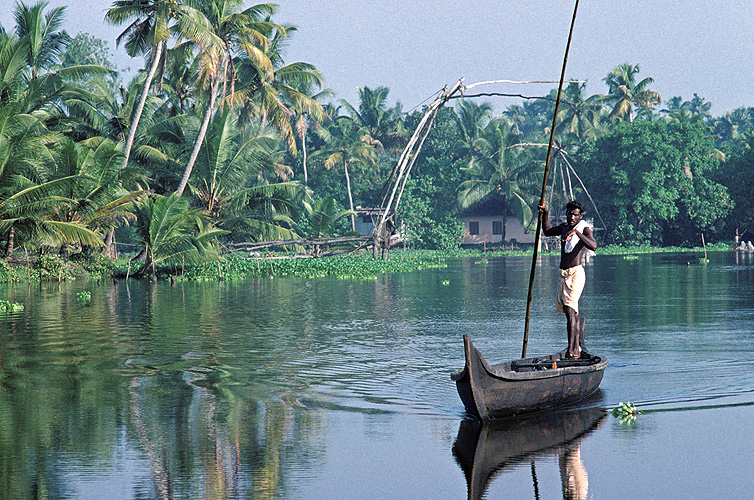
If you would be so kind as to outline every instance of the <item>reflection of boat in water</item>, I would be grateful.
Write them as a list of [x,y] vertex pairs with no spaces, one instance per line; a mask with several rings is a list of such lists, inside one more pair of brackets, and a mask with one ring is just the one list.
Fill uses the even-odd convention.
[[573,457],[574,450],[577,454],[581,438],[599,427],[606,415],[606,410],[599,408],[589,408],[567,412],[550,412],[529,415],[521,418],[482,422],[470,419],[462,421],[452,451],[466,478],[469,500],[477,500],[482,498],[489,483],[495,475],[507,467],[531,461],[537,457],[560,449],[563,453],[560,465],[566,469],[570,466],[565,462]]
[[533,412],[563,406],[583,399],[596,391],[601,381],[607,362],[606,358],[589,354],[584,351],[579,359],[562,359],[566,353],[559,353],[548,356],[521,359],[490,366],[479,351],[475,348],[468,335],[464,335],[465,366],[463,370],[452,373],[451,378],[455,380],[459,394],[469,414],[482,420]]

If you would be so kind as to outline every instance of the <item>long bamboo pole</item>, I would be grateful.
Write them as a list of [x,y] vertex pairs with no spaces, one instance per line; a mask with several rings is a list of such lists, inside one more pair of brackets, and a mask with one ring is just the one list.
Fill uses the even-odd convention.
[[[547,180],[558,112],[562,91],[569,51],[579,3],[579,0],[576,0],[570,27],[569,34],[564,56],[553,118],[548,146],[540,200],[539,204],[544,204],[547,184]],[[533,294],[533,284],[535,275],[537,258],[542,222],[542,214],[538,209],[538,218],[534,246],[527,300],[524,335],[522,353],[521,358],[526,357],[532,298]]]

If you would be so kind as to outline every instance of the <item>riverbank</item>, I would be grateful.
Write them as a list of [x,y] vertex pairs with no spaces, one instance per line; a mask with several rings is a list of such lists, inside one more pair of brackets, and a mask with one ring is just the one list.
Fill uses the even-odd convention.
[[[382,274],[446,266],[447,260],[462,257],[483,259],[510,256],[531,256],[532,249],[486,249],[476,248],[447,251],[391,249],[387,260],[375,260],[368,253],[316,258],[310,258],[282,253],[271,253],[250,257],[244,253],[228,254],[222,260],[195,265],[167,266],[156,266],[155,274],[148,279],[183,281],[205,281],[243,279],[257,277],[335,277],[343,279],[373,279]],[[39,258],[28,258],[11,262],[0,260],[0,283],[15,282],[64,281],[83,279],[128,279],[133,277],[142,264],[131,260],[131,256],[124,256],[112,262],[100,255],[90,256],[77,255],[69,259],[64,259],[57,255],[44,255]],[[653,247],[622,247],[610,245],[598,248],[598,255],[630,255],[677,252],[695,254],[702,258],[705,252],[705,248]],[[732,251],[731,246],[723,243],[706,246],[706,252]],[[557,249],[539,253],[543,255],[557,255]]]

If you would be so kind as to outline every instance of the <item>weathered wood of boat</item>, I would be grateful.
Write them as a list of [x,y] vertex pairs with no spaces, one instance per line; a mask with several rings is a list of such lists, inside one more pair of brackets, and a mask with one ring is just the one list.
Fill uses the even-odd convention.
[[474,346],[468,335],[464,335],[465,368],[450,375],[455,380],[459,394],[469,414],[478,419],[485,420],[545,410],[573,403],[585,398],[597,390],[608,362],[606,358],[590,354],[584,350],[580,359],[566,359],[565,351],[551,355],[521,359],[490,366]]
[[[536,458],[548,455],[557,450],[568,450],[578,445],[580,440],[599,427],[608,414],[604,409],[592,407],[566,411],[540,413],[519,418],[482,422],[475,420],[465,420],[461,422],[457,438],[452,449],[452,453],[463,471],[467,482],[468,500],[481,500],[491,480],[504,470],[519,464],[532,462]],[[573,498],[564,494],[563,498]]]

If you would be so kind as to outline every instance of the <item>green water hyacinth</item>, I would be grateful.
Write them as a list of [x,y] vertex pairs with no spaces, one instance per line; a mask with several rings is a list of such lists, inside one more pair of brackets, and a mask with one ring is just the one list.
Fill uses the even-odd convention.
[[628,425],[632,425],[635,420],[637,415],[643,412],[637,410],[636,406],[632,402],[628,401],[629,402],[620,402],[619,405],[612,410],[612,414],[615,418],[619,418],[620,422]]
[[0,313],[7,312],[15,312],[22,311],[24,308],[23,304],[19,303],[13,303],[9,301],[0,299]]
[[79,291],[81,292],[77,292],[76,297],[78,301],[86,302],[90,302],[91,300],[91,292],[89,291]]

